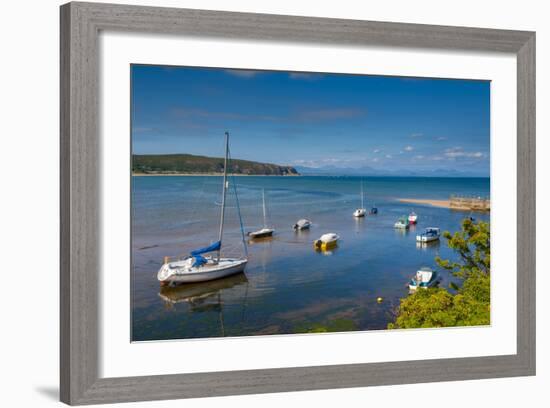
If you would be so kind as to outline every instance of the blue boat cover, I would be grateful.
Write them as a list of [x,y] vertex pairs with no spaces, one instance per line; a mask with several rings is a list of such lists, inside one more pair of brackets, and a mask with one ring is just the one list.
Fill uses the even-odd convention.
[[195,255],[194,258],[194,262],[192,266],[194,267],[203,265],[207,263],[207,260],[203,257],[200,255]]
[[210,246],[191,251],[190,254],[193,256],[195,256],[210,252],[216,251],[220,250],[221,246],[221,241],[217,241],[210,245]]

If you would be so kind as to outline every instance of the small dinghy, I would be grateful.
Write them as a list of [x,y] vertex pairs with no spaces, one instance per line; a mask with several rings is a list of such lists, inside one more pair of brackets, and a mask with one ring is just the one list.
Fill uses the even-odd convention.
[[440,239],[440,228],[430,227],[426,228],[424,232],[416,235],[416,241],[424,243],[436,241]]
[[417,215],[415,212],[411,212],[408,217],[409,224],[411,224],[413,225],[417,223],[418,216]]
[[306,230],[310,228],[311,224],[311,223],[309,220],[305,219],[300,219],[293,225],[293,229],[297,231]]
[[406,217],[402,217],[394,224],[394,228],[401,229],[409,229],[409,224],[407,221]]
[[[228,187],[227,175],[229,148],[229,135],[227,131],[225,134],[225,156],[223,180],[222,201],[220,219],[220,226],[218,240],[206,247],[191,251],[189,256],[171,261],[166,257],[164,262],[157,274],[157,278],[162,286],[172,286],[183,283],[200,282],[208,281],[224,277],[243,272],[247,264],[247,258],[227,258],[221,257],[227,191]],[[216,252],[216,256],[202,256],[212,252]]]
[[262,190],[262,201],[263,215],[263,219],[264,225],[262,229],[252,232],[248,232],[248,236],[253,239],[257,239],[270,237],[273,235],[274,229],[267,227],[266,207],[265,194],[265,190]]
[[426,289],[434,286],[438,284],[440,280],[437,272],[433,271],[430,267],[423,267],[417,271],[413,278],[409,281],[409,288],[411,291],[415,291],[419,288],[423,288]]
[[378,209],[375,204],[374,204],[370,211],[370,214],[374,215],[378,214]]
[[324,234],[318,239],[314,241],[314,248],[318,250],[325,250],[330,249],[336,247],[339,239],[338,235],[334,233],[328,233]]
[[367,211],[364,207],[364,200],[363,187],[363,183],[361,183],[360,197],[361,199],[361,207],[357,209],[353,212],[353,216],[357,218],[364,217],[366,216]]

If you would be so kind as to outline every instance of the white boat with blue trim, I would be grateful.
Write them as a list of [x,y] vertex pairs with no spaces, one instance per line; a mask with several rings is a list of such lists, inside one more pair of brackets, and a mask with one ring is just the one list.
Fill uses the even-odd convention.
[[419,288],[428,289],[426,288],[432,287],[436,285],[440,282],[440,279],[437,272],[428,267],[423,267],[417,271],[413,278],[409,281],[409,288],[411,291],[415,291]]
[[440,229],[435,227],[427,227],[429,228],[425,228],[424,232],[416,235],[416,241],[424,243],[436,241],[440,239]]
[[310,221],[307,219],[300,219],[293,225],[293,229],[297,231],[308,230],[311,226],[311,221]]
[[[225,134],[225,155],[223,179],[222,202],[221,206],[219,236],[217,241],[205,247],[190,252],[189,256],[171,261],[167,257],[157,274],[157,278],[162,286],[173,286],[178,284],[196,282],[208,281],[232,275],[244,271],[248,261],[247,257],[240,258],[234,257],[221,257],[227,191],[228,187],[227,175],[229,150],[229,135],[227,131]],[[204,254],[216,252],[215,255],[207,256],[203,256]],[[243,243],[246,255],[246,245],[243,233]]]

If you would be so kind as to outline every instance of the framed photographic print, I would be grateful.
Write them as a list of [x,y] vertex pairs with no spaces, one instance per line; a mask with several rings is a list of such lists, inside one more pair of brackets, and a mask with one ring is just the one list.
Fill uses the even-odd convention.
[[70,404],[86,404],[532,375],[535,371],[535,34],[527,32],[87,3],[70,3],[61,7],[61,400]]

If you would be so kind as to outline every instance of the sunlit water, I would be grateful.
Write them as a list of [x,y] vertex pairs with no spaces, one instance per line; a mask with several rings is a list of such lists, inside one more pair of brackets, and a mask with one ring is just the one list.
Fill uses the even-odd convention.
[[[243,249],[233,187],[236,183],[245,231],[258,230],[263,224],[261,201],[262,189],[266,190],[268,225],[276,229],[274,238],[248,244],[249,260],[245,273],[216,281],[160,290],[156,275],[164,256],[176,256],[209,244],[217,239],[219,224],[221,177],[132,177],[132,337],[133,341],[334,331],[385,329],[392,320],[400,299],[408,294],[407,282],[420,266],[435,266],[434,257],[455,258],[444,242],[417,248],[415,234],[430,225],[455,232],[466,215],[488,221],[489,215],[455,212],[447,209],[401,203],[396,198],[419,198],[448,199],[451,194],[489,196],[490,185],[487,178],[392,178],[320,177],[235,177],[231,182],[223,244],[227,255],[243,255]],[[316,252],[311,243],[325,232],[336,232],[341,238],[338,247],[330,252]],[[380,213],[356,220],[351,214],[360,204],[360,180],[364,185],[366,209],[376,204]],[[414,210],[419,215],[418,225],[405,232],[393,229],[394,221]],[[309,218],[313,224],[310,231],[296,233],[291,227],[299,218]],[[444,272],[442,285],[447,286],[452,278]]]

